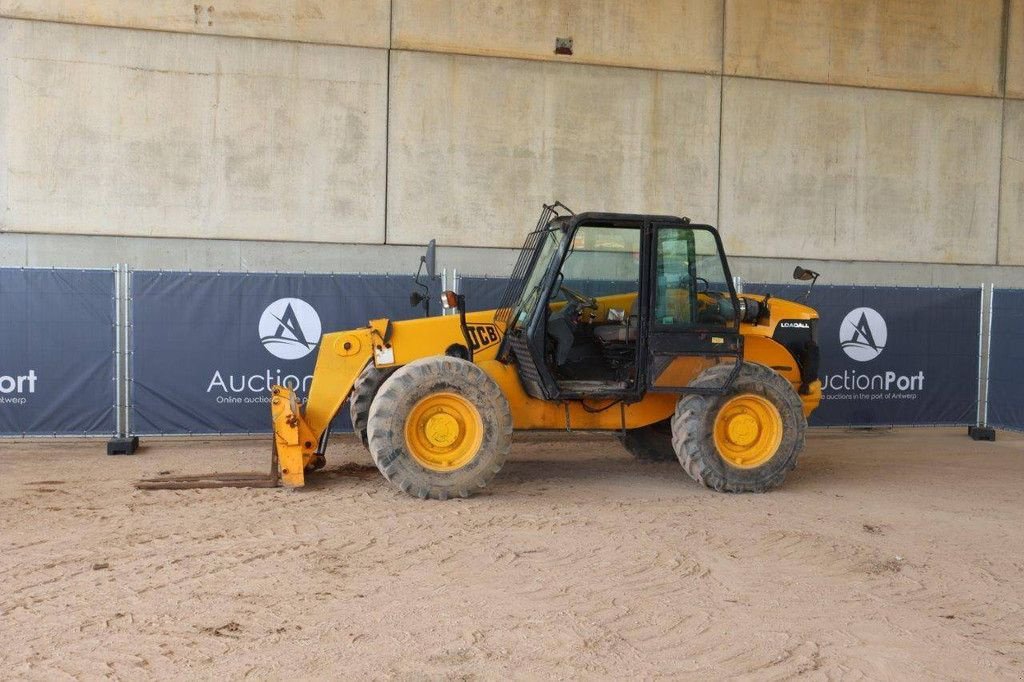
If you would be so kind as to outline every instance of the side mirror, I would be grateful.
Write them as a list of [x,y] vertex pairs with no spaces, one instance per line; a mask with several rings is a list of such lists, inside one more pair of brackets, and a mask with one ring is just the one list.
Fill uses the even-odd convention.
[[794,270],[793,277],[795,280],[806,281],[813,280],[819,277],[819,273],[797,266]]
[[428,244],[426,250],[426,255],[423,257],[427,272],[428,278],[432,280],[436,278],[436,243],[434,239],[431,239]]
[[820,275],[816,272],[798,266],[794,269],[793,276],[795,280],[804,281],[810,281],[810,282],[801,302],[806,302],[813,287]]
[[420,305],[424,301],[426,297],[418,292],[413,291],[410,295],[410,304],[412,307],[416,307]]

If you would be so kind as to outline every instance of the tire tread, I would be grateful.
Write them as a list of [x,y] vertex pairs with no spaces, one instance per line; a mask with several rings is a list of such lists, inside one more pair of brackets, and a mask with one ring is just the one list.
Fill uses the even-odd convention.
[[[498,385],[479,367],[468,361],[448,356],[436,356],[415,361],[397,370],[384,381],[372,401],[367,420],[368,447],[375,463],[384,476],[398,488],[421,499],[436,499],[465,498],[484,488],[501,469],[510,449],[513,429],[511,412],[507,400]],[[436,391],[451,391],[461,394],[476,406],[484,423],[484,443],[473,462],[454,472],[436,472],[423,468],[405,451],[404,428],[399,428],[412,401]]]
[[[685,472],[698,483],[720,492],[764,492],[780,485],[789,471],[793,469],[805,442],[806,422],[799,396],[787,380],[771,369],[758,363],[744,362],[733,386],[724,396],[686,394],[680,397],[671,421],[673,448]],[[714,443],[713,428],[713,415],[725,400],[743,392],[754,392],[771,399],[783,416],[793,424],[792,432],[784,435],[780,447],[790,451],[780,453],[784,459],[778,460],[778,454],[758,469],[746,470],[748,474],[740,475],[721,460]],[[721,386],[733,369],[733,365],[718,365],[703,372],[693,383],[694,387]]]

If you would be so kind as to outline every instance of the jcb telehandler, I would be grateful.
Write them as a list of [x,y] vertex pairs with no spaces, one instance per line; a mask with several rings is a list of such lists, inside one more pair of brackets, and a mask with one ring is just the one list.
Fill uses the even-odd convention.
[[401,321],[371,320],[367,327],[323,335],[307,402],[303,406],[288,387],[273,387],[271,400],[277,473],[283,486],[302,486],[308,472],[323,466],[330,423],[348,400],[354,428],[383,475],[401,490],[421,498],[467,497],[486,485],[503,466],[515,430],[600,430],[617,432],[626,448],[639,458],[677,458],[692,479],[721,492],[765,491],[781,483],[803,447],[807,417],[819,404],[817,313],[804,305],[765,296],[737,295],[716,229],[677,217],[602,213],[574,214],[558,202],[544,208],[535,230],[529,234],[497,311],[466,313],[464,298],[449,291],[442,294],[442,303],[460,314]]

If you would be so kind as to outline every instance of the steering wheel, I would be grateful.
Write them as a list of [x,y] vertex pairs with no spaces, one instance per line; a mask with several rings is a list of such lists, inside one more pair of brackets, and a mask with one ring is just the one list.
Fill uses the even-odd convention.
[[584,309],[589,308],[598,309],[598,303],[595,298],[586,296],[563,285],[559,287],[559,291],[570,301],[576,303],[579,308]]

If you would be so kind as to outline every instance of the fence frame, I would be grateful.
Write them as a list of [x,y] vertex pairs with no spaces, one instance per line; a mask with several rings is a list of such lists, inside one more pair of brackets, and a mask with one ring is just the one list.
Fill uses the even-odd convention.
[[[988,319],[986,333],[986,341],[987,345],[985,373],[986,377],[985,404],[984,421],[979,420],[979,425],[968,432],[976,440],[995,440],[995,427],[988,424],[990,400],[990,373],[992,330],[994,315],[994,304],[997,290],[994,284],[989,284],[989,296]],[[1024,424],[1014,425],[1000,424],[998,428],[1003,430],[1021,433],[1024,432]],[[999,287],[1000,290],[1011,292],[1016,291],[1024,293],[1024,287]]]
[[[110,268],[45,267],[21,267],[4,269],[68,271],[112,272],[114,278],[113,297],[113,337],[114,375],[111,380],[115,383],[113,410],[115,418],[115,434],[96,433],[8,434],[0,438],[110,438],[110,443],[132,441],[137,445],[138,436],[133,433],[132,412],[134,408],[134,352],[133,279],[136,271],[154,271],[144,268],[134,268],[124,262]],[[995,440],[994,430],[989,424],[991,346],[996,286],[992,283],[982,283],[980,287],[978,350],[977,408],[973,426],[967,421],[969,435],[976,440]],[[818,429],[848,429],[909,427],[922,428],[948,425],[928,424],[850,424],[812,427]],[[237,437],[264,435],[263,432],[250,431],[235,433],[213,432],[166,433],[148,434],[156,437],[222,436]],[[253,272],[262,275],[365,275],[370,273],[319,273],[278,272]],[[456,270],[451,272],[451,285],[460,289],[462,277]],[[971,289],[969,287],[898,287],[903,288]],[[192,270],[159,270],[157,272],[192,273]],[[385,273],[372,273],[376,276],[396,276]],[[483,275],[481,279],[504,279]],[[448,274],[445,270],[444,279],[447,284]],[[250,274],[245,271],[231,274]]]
[[[112,328],[116,347],[118,324],[117,310],[119,304],[117,294],[118,266],[110,267],[81,267],[59,266],[1,266],[0,270],[66,271],[81,272],[108,272],[113,274],[114,282],[112,301],[114,308],[114,321]],[[106,433],[53,433],[45,434],[39,433],[33,434],[23,433],[0,434],[0,442],[7,440],[54,439],[107,439],[116,434]],[[114,375],[110,380],[115,383],[115,401],[114,405],[115,425],[115,431],[117,427],[117,388],[119,379],[116,348],[111,353],[115,355],[114,370]]]

